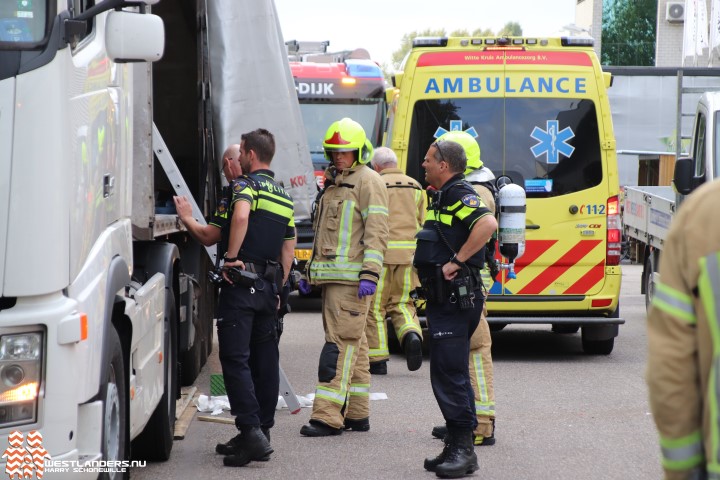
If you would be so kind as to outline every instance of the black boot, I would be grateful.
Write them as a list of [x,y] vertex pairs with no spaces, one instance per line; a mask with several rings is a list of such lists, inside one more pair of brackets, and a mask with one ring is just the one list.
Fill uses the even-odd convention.
[[[495,444],[496,440],[494,436],[495,426],[495,421],[493,418],[492,423],[492,431],[491,435],[486,437],[475,435],[473,435],[473,442],[475,446],[491,446]],[[439,439],[444,439],[447,434],[447,427],[444,425],[433,427],[432,432],[432,436]]]
[[236,442],[237,447],[246,453],[251,460],[260,460],[274,452],[267,438],[259,426],[255,426],[253,427],[244,427]]
[[409,371],[416,371],[421,367],[423,359],[422,348],[422,338],[415,332],[408,332],[403,339],[403,348],[406,358],[407,366]]
[[343,431],[341,428],[339,429],[334,428],[320,421],[314,420],[310,420],[308,425],[303,426],[300,431],[301,435],[311,437],[318,437],[340,435]]
[[371,362],[370,365],[369,370],[371,374],[380,375],[387,375],[387,360],[383,361],[377,362]]
[[459,478],[471,474],[479,469],[477,461],[477,457],[474,451],[472,429],[449,429],[447,440],[450,447],[444,461],[436,467],[435,471],[437,476],[441,478]]
[[344,423],[344,430],[349,430],[363,432],[369,431],[370,428],[369,419],[368,417],[361,419],[351,419],[345,418]]
[[[237,454],[240,450],[239,446],[239,442],[240,434],[237,435],[225,443],[217,443],[215,451],[217,453],[225,456]],[[261,431],[270,443],[270,435],[269,428],[261,427]],[[258,460],[261,461],[268,461],[271,456],[268,455]]]
[[450,449],[449,441],[446,437],[444,440],[444,446],[442,452],[438,456],[434,457],[429,457],[425,459],[424,464],[424,468],[428,471],[435,472],[438,465],[442,464],[445,460],[448,454]]

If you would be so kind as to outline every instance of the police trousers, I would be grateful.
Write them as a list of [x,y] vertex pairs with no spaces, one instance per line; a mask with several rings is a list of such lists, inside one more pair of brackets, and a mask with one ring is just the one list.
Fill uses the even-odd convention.
[[344,418],[357,420],[369,417],[369,399],[370,379],[367,341],[365,328],[371,297],[359,299],[357,295],[358,285],[324,284],[322,288],[322,315],[325,334],[325,343],[321,352],[318,370],[318,384],[316,388],[311,419],[320,421],[334,428],[341,428],[344,424]]
[[227,394],[237,428],[259,426],[270,429],[274,424],[274,418],[279,392],[279,356],[277,336],[277,298],[273,291],[271,283],[262,279],[263,288],[252,292],[248,287],[224,285],[220,293],[217,323],[219,354]]
[[385,264],[383,268],[372,305],[372,314],[367,316],[367,324],[366,333],[368,342],[370,362],[381,362],[389,359],[388,339],[385,319],[389,315],[397,337],[402,346],[403,337],[413,331],[422,337],[422,334],[414,302],[409,293],[418,286],[419,282],[411,264],[403,264],[399,265]]
[[448,428],[474,430],[477,425],[475,410],[474,394],[469,374],[468,362],[470,351],[470,339],[479,324],[484,302],[482,293],[479,289],[475,291],[474,308],[461,311],[456,303],[427,301],[426,314],[428,322],[430,338],[430,372],[432,389]]
[[488,323],[486,319],[487,313],[486,305],[483,305],[480,321],[470,340],[470,349],[469,366],[470,378],[474,394],[475,411],[478,423],[473,434],[485,437],[491,436],[493,432],[493,422],[495,418],[495,403],[493,379],[493,367],[491,351],[492,341]]

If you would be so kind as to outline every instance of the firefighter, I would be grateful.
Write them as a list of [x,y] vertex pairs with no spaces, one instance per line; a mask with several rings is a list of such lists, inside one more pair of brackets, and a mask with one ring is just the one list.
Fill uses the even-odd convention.
[[[474,431],[474,444],[485,446],[494,445],[495,403],[491,347],[492,343],[490,331],[487,321],[487,305],[484,303],[478,327],[473,334],[470,341],[469,372],[474,393],[475,411],[478,424]],[[462,131],[453,131],[441,135],[438,140],[451,140],[460,144],[464,149],[467,160],[467,167],[465,171],[465,180],[471,184],[491,213],[495,214],[495,199],[497,188],[493,183],[494,175],[482,162],[478,143],[469,133]],[[492,237],[485,249],[485,265],[481,271],[483,286],[486,292],[490,290],[497,271],[491,273],[490,267],[494,261],[494,241]],[[446,426],[435,426],[432,431],[433,436],[443,439],[447,433]]]
[[[330,125],[323,143],[326,157],[332,164],[325,172],[325,188],[317,206],[314,224],[315,235],[312,255],[305,269],[309,282],[322,288],[322,314],[325,333],[325,343],[320,354],[318,379],[310,422],[301,428],[301,435],[315,437],[341,434],[343,430],[369,431],[369,392],[370,380],[367,338],[365,328],[370,304],[381,274],[388,235],[388,202],[387,191],[381,177],[367,165],[372,156],[372,148],[361,125],[347,117]],[[303,279],[300,291],[309,291],[310,285]]]
[[473,432],[477,424],[468,364],[470,339],[479,323],[484,302],[480,272],[484,264],[484,248],[497,227],[497,222],[470,184],[462,179],[467,162],[463,146],[453,141],[437,141],[430,146],[422,164],[427,182],[434,189],[423,229],[417,235],[417,245],[414,261],[420,279],[422,292],[427,301],[426,309],[430,338],[430,371],[432,388],[448,429],[443,450],[436,458],[426,458],[424,468],[435,472],[440,477],[461,477],[479,469],[473,446]]
[[717,478],[720,473],[720,447],[717,441],[720,431],[717,414],[720,402],[718,390],[718,360],[720,356],[720,232],[720,225],[717,221],[717,206],[720,201],[720,181],[714,181],[701,187],[684,201],[671,225],[664,247],[659,266],[660,279],[657,283],[648,320],[648,356],[647,377],[651,410],[659,433],[663,467],[666,479],[692,479]]
[[242,466],[253,460],[265,460],[273,451],[269,439],[269,431],[274,424],[274,416],[279,390],[279,357],[277,337],[277,314],[279,294],[288,274],[294,257],[295,235],[292,199],[276,181],[269,167],[275,151],[274,137],[268,130],[258,129],[241,136],[240,161],[243,170],[248,173],[233,183],[233,194],[229,212],[230,226],[222,274],[228,284],[223,286],[220,293],[217,322],[219,357],[232,414],[236,416],[235,423],[240,433],[224,445],[227,449],[223,453],[233,453],[222,460],[225,466]]
[[390,233],[381,276],[372,306],[372,315],[368,315],[366,334],[368,339],[371,374],[386,374],[389,354],[385,315],[390,316],[396,335],[406,356],[407,367],[411,371],[418,370],[422,364],[422,333],[413,300],[409,293],[418,286],[417,276],[412,266],[412,259],[415,249],[415,235],[422,225],[426,207],[425,194],[422,187],[417,181],[403,173],[397,166],[397,158],[394,152],[386,147],[379,147],[375,151],[371,165],[382,177],[388,192],[389,218],[389,229]]

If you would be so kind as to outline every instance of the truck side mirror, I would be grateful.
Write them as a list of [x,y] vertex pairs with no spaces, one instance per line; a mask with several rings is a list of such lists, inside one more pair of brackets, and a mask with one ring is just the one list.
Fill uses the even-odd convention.
[[694,183],[694,166],[692,158],[681,158],[676,161],[674,169],[673,184],[675,191],[683,195],[689,195],[695,187]]
[[124,11],[110,11],[107,16],[105,32],[105,42],[108,55],[112,60],[119,63],[134,62],[153,62],[161,59],[164,51],[164,25],[162,20],[158,15],[135,13]]

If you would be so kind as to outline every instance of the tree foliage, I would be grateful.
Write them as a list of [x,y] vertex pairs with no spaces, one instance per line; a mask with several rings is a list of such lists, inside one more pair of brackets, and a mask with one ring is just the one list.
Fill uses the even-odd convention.
[[656,22],[658,0],[605,0],[603,7],[602,36],[602,48],[601,59],[603,65],[628,66],[654,66],[655,60]]
[[[414,31],[403,35],[399,48],[392,53],[392,66],[395,70],[399,70],[403,60],[412,47],[413,40],[417,37],[442,37],[446,36],[446,30],[442,28],[440,29],[427,29],[419,31]],[[519,23],[515,22],[508,22],[505,26],[496,33],[489,29],[478,28],[471,32],[463,29],[450,32],[449,36],[479,37],[486,36],[522,36],[522,29]]]

